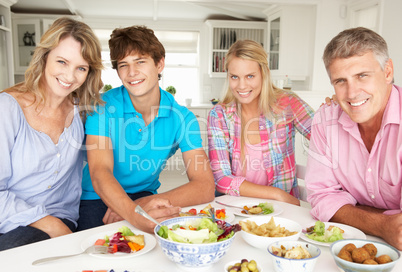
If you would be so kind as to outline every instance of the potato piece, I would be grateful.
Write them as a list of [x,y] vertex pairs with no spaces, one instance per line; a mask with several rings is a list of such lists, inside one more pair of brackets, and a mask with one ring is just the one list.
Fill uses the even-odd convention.
[[211,206],[213,205],[209,204],[200,211],[202,211],[209,215],[209,210],[213,207]]
[[375,257],[375,261],[379,264],[383,264],[387,263],[392,262],[392,260],[389,255],[382,255],[380,256],[376,258]]
[[366,249],[362,248],[357,248],[352,251],[352,258],[354,262],[359,263],[363,263],[366,259],[370,259],[370,255],[367,251]]
[[356,246],[352,243],[348,243],[350,244],[346,244],[342,249],[344,249],[350,253],[350,255],[355,248],[356,250]]
[[367,244],[366,244],[362,247],[365,248],[367,250],[370,255],[371,259],[374,259],[377,254],[377,248],[373,245],[375,244],[369,243]]
[[135,243],[141,246],[145,246],[144,235],[135,235],[133,236],[125,236],[125,238],[127,241]]
[[363,264],[375,265],[379,265],[378,264],[375,260],[371,259],[368,259],[364,261]]
[[342,259],[348,261],[353,262],[351,253],[347,250],[343,248],[342,248],[340,252],[339,252],[337,256]]
[[[329,231],[333,230],[331,229],[337,226],[330,225],[327,229]],[[341,231],[339,232],[344,233],[344,230],[338,227],[337,228]]]
[[258,214],[262,212],[263,211],[261,207],[257,206],[257,207],[250,208],[248,211],[250,212],[248,213],[254,214]]

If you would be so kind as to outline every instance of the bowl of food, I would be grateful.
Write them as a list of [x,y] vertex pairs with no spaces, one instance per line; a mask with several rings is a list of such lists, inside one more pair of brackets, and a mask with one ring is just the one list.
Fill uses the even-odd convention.
[[385,243],[381,242],[359,239],[345,239],[334,242],[330,247],[330,251],[338,267],[347,272],[352,271],[356,272],[391,271],[400,257],[400,252],[395,248]]
[[161,222],[161,226],[156,226],[154,230],[155,235],[160,246],[165,255],[172,261],[179,265],[182,270],[207,267],[220,260],[228,251],[236,235],[236,232],[240,230],[239,224],[232,225],[221,220],[217,220],[215,224],[211,218],[192,216],[172,218]]
[[289,219],[278,217],[269,217],[265,216],[263,217],[250,217],[240,221],[239,223],[242,229],[241,234],[242,238],[249,244],[254,247],[266,250],[268,246],[274,242],[281,241],[295,241],[299,239],[302,230],[302,226],[296,222]]
[[309,272],[313,271],[318,258],[321,254],[321,250],[316,246],[305,242],[297,241],[278,241],[273,243],[268,246],[268,251],[272,259],[273,263],[274,271],[279,272],[292,271],[305,272]]
[[227,263],[224,267],[224,271],[227,272],[233,272],[237,271],[242,272],[262,272],[263,270],[262,268],[255,260],[251,259],[241,259],[243,260],[238,260]]

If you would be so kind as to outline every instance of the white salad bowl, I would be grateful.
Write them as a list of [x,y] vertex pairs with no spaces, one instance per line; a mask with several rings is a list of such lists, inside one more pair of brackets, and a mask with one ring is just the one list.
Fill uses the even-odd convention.
[[[302,226],[298,223],[292,220],[284,218],[278,217],[273,217],[276,225],[284,228],[291,232],[295,232],[297,233],[290,236],[280,237],[269,237],[259,236],[255,234],[250,233],[243,230],[240,232],[243,239],[250,245],[257,248],[261,249],[266,250],[268,246],[274,242],[281,241],[295,241],[299,239],[302,230]],[[255,217],[245,218],[240,221],[253,221],[259,226],[270,221],[271,217],[263,216],[265,217]]]
[[[171,241],[158,235],[158,232],[161,226],[156,226],[154,230],[155,235],[160,246],[165,255],[172,261],[179,265],[182,270],[194,271],[195,268],[205,268],[219,261],[228,251],[236,235],[236,233],[230,238],[221,242],[201,244],[190,244]],[[185,225],[186,221],[191,221],[203,217],[191,216],[184,217],[179,217],[166,220],[159,224],[164,225],[169,228],[176,224]],[[229,225],[231,224],[225,223]]]

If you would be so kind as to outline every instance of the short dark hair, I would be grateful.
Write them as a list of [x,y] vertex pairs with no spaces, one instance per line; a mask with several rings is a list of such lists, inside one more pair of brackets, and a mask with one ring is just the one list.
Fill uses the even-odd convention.
[[165,58],[165,51],[164,47],[155,35],[153,30],[148,28],[144,26],[132,26],[130,27],[122,28],[118,28],[114,29],[111,35],[109,42],[110,53],[110,57],[112,64],[113,69],[117,69],[117,62],[133,52],[137,52],[142,55],[148,55],[155,61],[155,65],[159,63],[162,58]]

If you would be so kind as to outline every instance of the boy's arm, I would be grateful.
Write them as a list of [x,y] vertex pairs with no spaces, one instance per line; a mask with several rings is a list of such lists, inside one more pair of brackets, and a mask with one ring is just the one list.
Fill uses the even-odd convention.
[[[134,211],[137,204],[133,202],[113,175],[113,170],[114,164],[112,144],[110,138],[102,136],[87,135],[87,144],[88,150],[87,152],[89,169],[93,186],[96,192],[107,206],[113,211],[128,221],[137,228],[152,233],[155,224],[136,213]],[[146,211],[158,221],[162,221],[179,212],[179,207],[172,207],[168,201],[159,199],[153,200],[142,207]]]
[[144,203],[153,198],[158,197],[168,199],[173,206],[178,206],[183,207],[201,204],[213,201],[215,189],[215,184],[209,162],[205,152],[202,148],[190,150],[182,153],[183,155],[184,164],[186,168],[187,175],[189,182],[182,185],[167,192],[142,198],[136,201],[136,203]]

